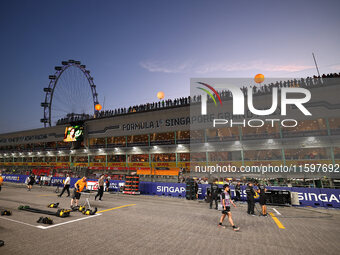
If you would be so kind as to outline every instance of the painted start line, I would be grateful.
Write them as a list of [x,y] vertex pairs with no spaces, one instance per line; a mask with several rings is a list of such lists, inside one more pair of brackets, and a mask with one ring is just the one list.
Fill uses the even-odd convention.
[[89,216],[68,221],[52,225],[48,226],[33,225],[28,223],[15,220],[5,217],[0,217],[0,219],[1,219],[25,225],[44,230],[56,227],[67,224],[71,223],[88,219],[96,217],[101,216],[103,212],[111,211],[114,210],[127,207],[134,206],[137,204],[127,204],[129,205],[125,205],[112,208],[100,211],[99,211],[94,215]]

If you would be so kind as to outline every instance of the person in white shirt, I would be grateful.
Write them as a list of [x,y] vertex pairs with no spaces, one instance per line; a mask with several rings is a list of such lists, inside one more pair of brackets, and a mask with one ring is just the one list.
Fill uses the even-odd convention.
[[69,190],[70,186],[70,182],[71,180],[69,176],[69,174],[67,174],[66,177],[64,184],[64,186],[62,192],[57,196],[60,197],[61,197],[65,191],[66,190],[68,194],[67,198],[68,197],[70,196],[70,192]]

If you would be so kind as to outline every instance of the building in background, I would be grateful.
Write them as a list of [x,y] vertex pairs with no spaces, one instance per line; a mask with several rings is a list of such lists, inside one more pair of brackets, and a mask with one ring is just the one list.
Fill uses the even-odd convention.
[[[104,115],[100,118],[95,118],[81,121],[82,140],[75,148],[73,143],[64,141],[65,135],[65,130],[68,130],[68,140],[71,140],[70,135],[72,124],[62,124],[51,127],[4,134],[0,134],[0,168],[3,172],[14,173],[27,173],[32,171],[37,174],[64,176],[67,172],[75,176],[85,174],[92,176],[96,174],[103,173],[110,175],[114,179],[118,179],[131,172],[137,172],[143,180],[152,180],[172,182],[177,182],[182,175],[186,176],[190,175],[190,162],[199,161],[203,164],[220,163],[228,163],[238,167],[248,165],[291,165],[316,164],[335,165],[340,164],[340,116],[334,115],[334,106],[340,108],[339,104],[331,105],[324,101],[313,107],[319,107],[323,116],[306,120],[299,120],[298,126],[291,128],[283,128],[275,123],[274,128],[268,123],[259,128],[241,127],[208,128],[199,130],[192,130],[190,126],[190,104],[199,103],[197,99],[187,98],[179,103],[161,102],[157,108],[146,106],[126,112],[122,111],[111,116]],[[279,175],[274,178],[265,175],[255,176],[239,174],[233,178],[259,178],[266,179],[276,185],[286,185],[288,181],[293,185],[308,185],[320,187],[339,187],[340,184],[336,178],[325,178],[321,175],[311,178],[306,175],[288,179]],[[326,91],[334,95],[340,95],[340,86],[336,84],[327,84],[318,79],[311,79],[309,86],[312,93],[320,94]],[[257,94],[258,100],[266,96],[265,90]],[[231,100],[224,97],[225,101]]]

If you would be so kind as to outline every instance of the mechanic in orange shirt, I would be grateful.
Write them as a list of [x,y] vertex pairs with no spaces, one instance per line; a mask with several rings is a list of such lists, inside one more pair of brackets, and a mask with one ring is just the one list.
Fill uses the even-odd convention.
[[75,203],[75,206],[78,206],[78,203],[81,196],[81,192],[83,191],[86,186],[87,189],[87,186],[86,177],[82,177],[84,178],[80,179],[75,183],[74,188],[74,192],[73,196],[71,200],[71,207],[73,207],[73,203]]

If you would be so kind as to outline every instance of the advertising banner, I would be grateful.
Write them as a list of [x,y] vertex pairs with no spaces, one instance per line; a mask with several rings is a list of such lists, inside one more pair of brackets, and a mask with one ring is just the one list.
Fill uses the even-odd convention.
[[141,194],[155,195],[162,196],[164,196],[185,197],[185,187],[186,185],[182,183],[163,183],[145,182],[141,182],[140,185],[140,190]]
[[80,162],[76,162],[78,163],[73,163],[73,166],[83,167],[87,167],[88,165],[88,163]]
[[133,168],[140,168],[138,167],[146,168],[150,166],[150,163],[148,162],[130,162],[129,164],[128,162],[128,167]]
[[[298,193],[300,204],[302,206],[324,207],[331,208],[340,208],[340,189],[311,188],[285,187],[272,187],[268,186],[267,190],[285,190]],[[150,195],[165,196],[180,197],[184,198],[186,194],[186,183],[169,183],[147,182],[140,182],[140,190],[141,194]],[[7,182],[24,183],[28,175],[19,175],[3,174],[4,181]],[[119,191],[120,187],[124,185],[125,181],[111,180],[110,183],[110,190]],[[199,191],[198,189],[199,199],[203,199],[206,195],[206,191],[210,184],[199,184]],[[51,181],[51,185],[55,186],[59,183],[60,186],[64,181],[66,177],[52,177]],[[97,180],[93,179],[88,179],[88,188],[92,190],[97,190],[98,188]],[[241,199],[246,200],[245,186],[241,186]],[[233,185],[230,185],[232,198],[235,196],[235,190]],[[71,178],[71,189],[78,179],[79,178]]]
[[108,162],[108,167],[126,167],[126,163],[124,162]]
[[176,167],[176,162],[153,162],[152,165],[153,168],[164,167],[172,168]]
[[28,176],[26,175],[17,175],[7,174],[3,174],[2,176],[4,180],[4,182],[10,182],[21,183],[25,183],[25,181]]
[[[105,167],[106,165],[106,163],[98,162],[91,162],[90,165],[90,167]],[[86,165],[87,167],[87,162]]]

